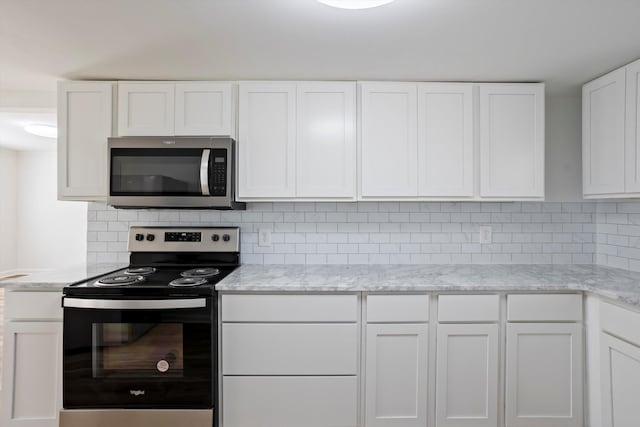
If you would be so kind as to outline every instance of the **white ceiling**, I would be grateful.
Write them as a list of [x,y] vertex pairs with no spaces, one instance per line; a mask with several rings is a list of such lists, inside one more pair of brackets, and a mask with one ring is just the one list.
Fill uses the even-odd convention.
[[640,0],[399,0],[387,6],[360,11],[334,9],[311,0],[0,0],[0,90],[53,90],[57,79],[336,79],[507,81],[546,81],[551,92],[576,91],[579,85],[603,73],[640,57]]
[[23,126],[30,124],[41,124],[56,125],[56,116],[55,111],[43,112],[6,112],[0,111],[0,147],[6,148],[19,151],[25,151],[56,150],[56,139],[46,138],[30,134],[24,131]]

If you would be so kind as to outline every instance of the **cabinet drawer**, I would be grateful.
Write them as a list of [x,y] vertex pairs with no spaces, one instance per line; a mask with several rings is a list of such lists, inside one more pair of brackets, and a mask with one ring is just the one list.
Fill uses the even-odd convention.
[[221,310],[223,322],[356,322],[358,318],[358,295],[290,295],[286,294],[268,295],[246,295],[226,294],[222,296]]
[[38,319],[45,320],[62,319],[63,313],[61,305],[62,299],[62,292],[23,292],[15,291],[5,293],[5,318],[12,320],[34,320]]
[[421,294],[414,295],[399,294],[395,295],[367,295],[367,322],[372,323],[382,323],[387,322],[391,323],[398,322],[427,322],[429,318],[429,295]]
[[357,375],[358,339],[358,328],[356,324],[246,324],[233,323],[222,325],[223,374],[229,375]]
[[601,322],[601,329],[604,331],[629,341],[634,344],[640,346],[640,313],[612,304],[602,302],[600,310]]
[[223,427],[247,427],[251,426],[270,427],[353,427],[357,426],[358,400],[358,380],[354,375],[344,377],[223,377]]
[[499,295],[440,295],[438,298],[438,322],[496,322],[500,319],[499,299]]
[[527,294],[525,295],[509,295],[507,302],[507,317],[508,321],[579,321],[582,319],[582,295],[578,294]]

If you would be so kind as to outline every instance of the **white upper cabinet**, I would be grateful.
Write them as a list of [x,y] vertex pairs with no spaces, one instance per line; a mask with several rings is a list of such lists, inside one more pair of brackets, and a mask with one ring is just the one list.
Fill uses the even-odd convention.
[[545,133],[544,84],[482,84],[480,91],[480,197],[487,198],[543,199],[544,195],[544,153]]
[[625,69],[620,69],[583,86],[583,190],[585,195],[615,194],[624,193],[625,189],[625,137],[624,133],[625,121]]
[[174,134],[175,88],[175,83],[143,82],[139,83],[131,82],[120,82],[118,86],[118,136],[169,136]]
[[181,82],[175,85],[175,135],[234,135],[233,122],[234,105],[232,84],[226,83]]
[[296,138],[296,83],[277,83],[241,83],[239,90],[239,126],[238,149],[239,168],[238,175],[238,198],[291,198],[295,196]]
[[472,197],[474,193],[474,154],[473,123],[473,86],[469,84],[426,83],[418,85],[418,195],[426,197]]
[[361,99],[361,134],[360,138],[361,194],[362,198],[418,196],[417,129],[417,85],[412,83],[360,83]]
[[113,100],[115,84],[111,82],[60,82],[58,86],[58,199],[63,200],[91,200],[102,201],[106,199],[107,191],[107,138],[113,135]]
[[626,120],[625,139],[626,151],[625,158],[626,162],[625,167],[625,191],[631,193],[640,193],[640,61],[637,61],[626,67]]
[[355,94],[356,90],[355,83],[300,83],[297,87],[297,141],[296,148],[297,160],[296,164],[297,176],[297,197],[309,198],[336,197],[355,198],[356,136],[355,131],[356,115],[355,104],[356,98]]

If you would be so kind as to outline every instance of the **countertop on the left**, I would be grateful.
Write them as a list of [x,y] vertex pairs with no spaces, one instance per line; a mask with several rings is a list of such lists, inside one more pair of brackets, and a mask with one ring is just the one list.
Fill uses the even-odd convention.
[[119,269],[127,267],[127,263],[86,263],[71,267],[57,270],[41,271],[34,273],[29,273],[25,276],[19,278],[0,281],[0,287],[9,290],[43,291],[60,290],[65,286],[82,280],[106,274]]

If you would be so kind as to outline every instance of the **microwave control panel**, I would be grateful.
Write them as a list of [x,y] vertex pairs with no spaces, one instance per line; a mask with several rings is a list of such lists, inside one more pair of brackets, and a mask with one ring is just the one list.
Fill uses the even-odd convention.
[[227,173],[228,163],[227,165],[228,154],[226,149],[213,149],[211,154],[212,154],[210,162],[211,173],[209,186],[211,195],[214,196],[226,196],[227,190]]

